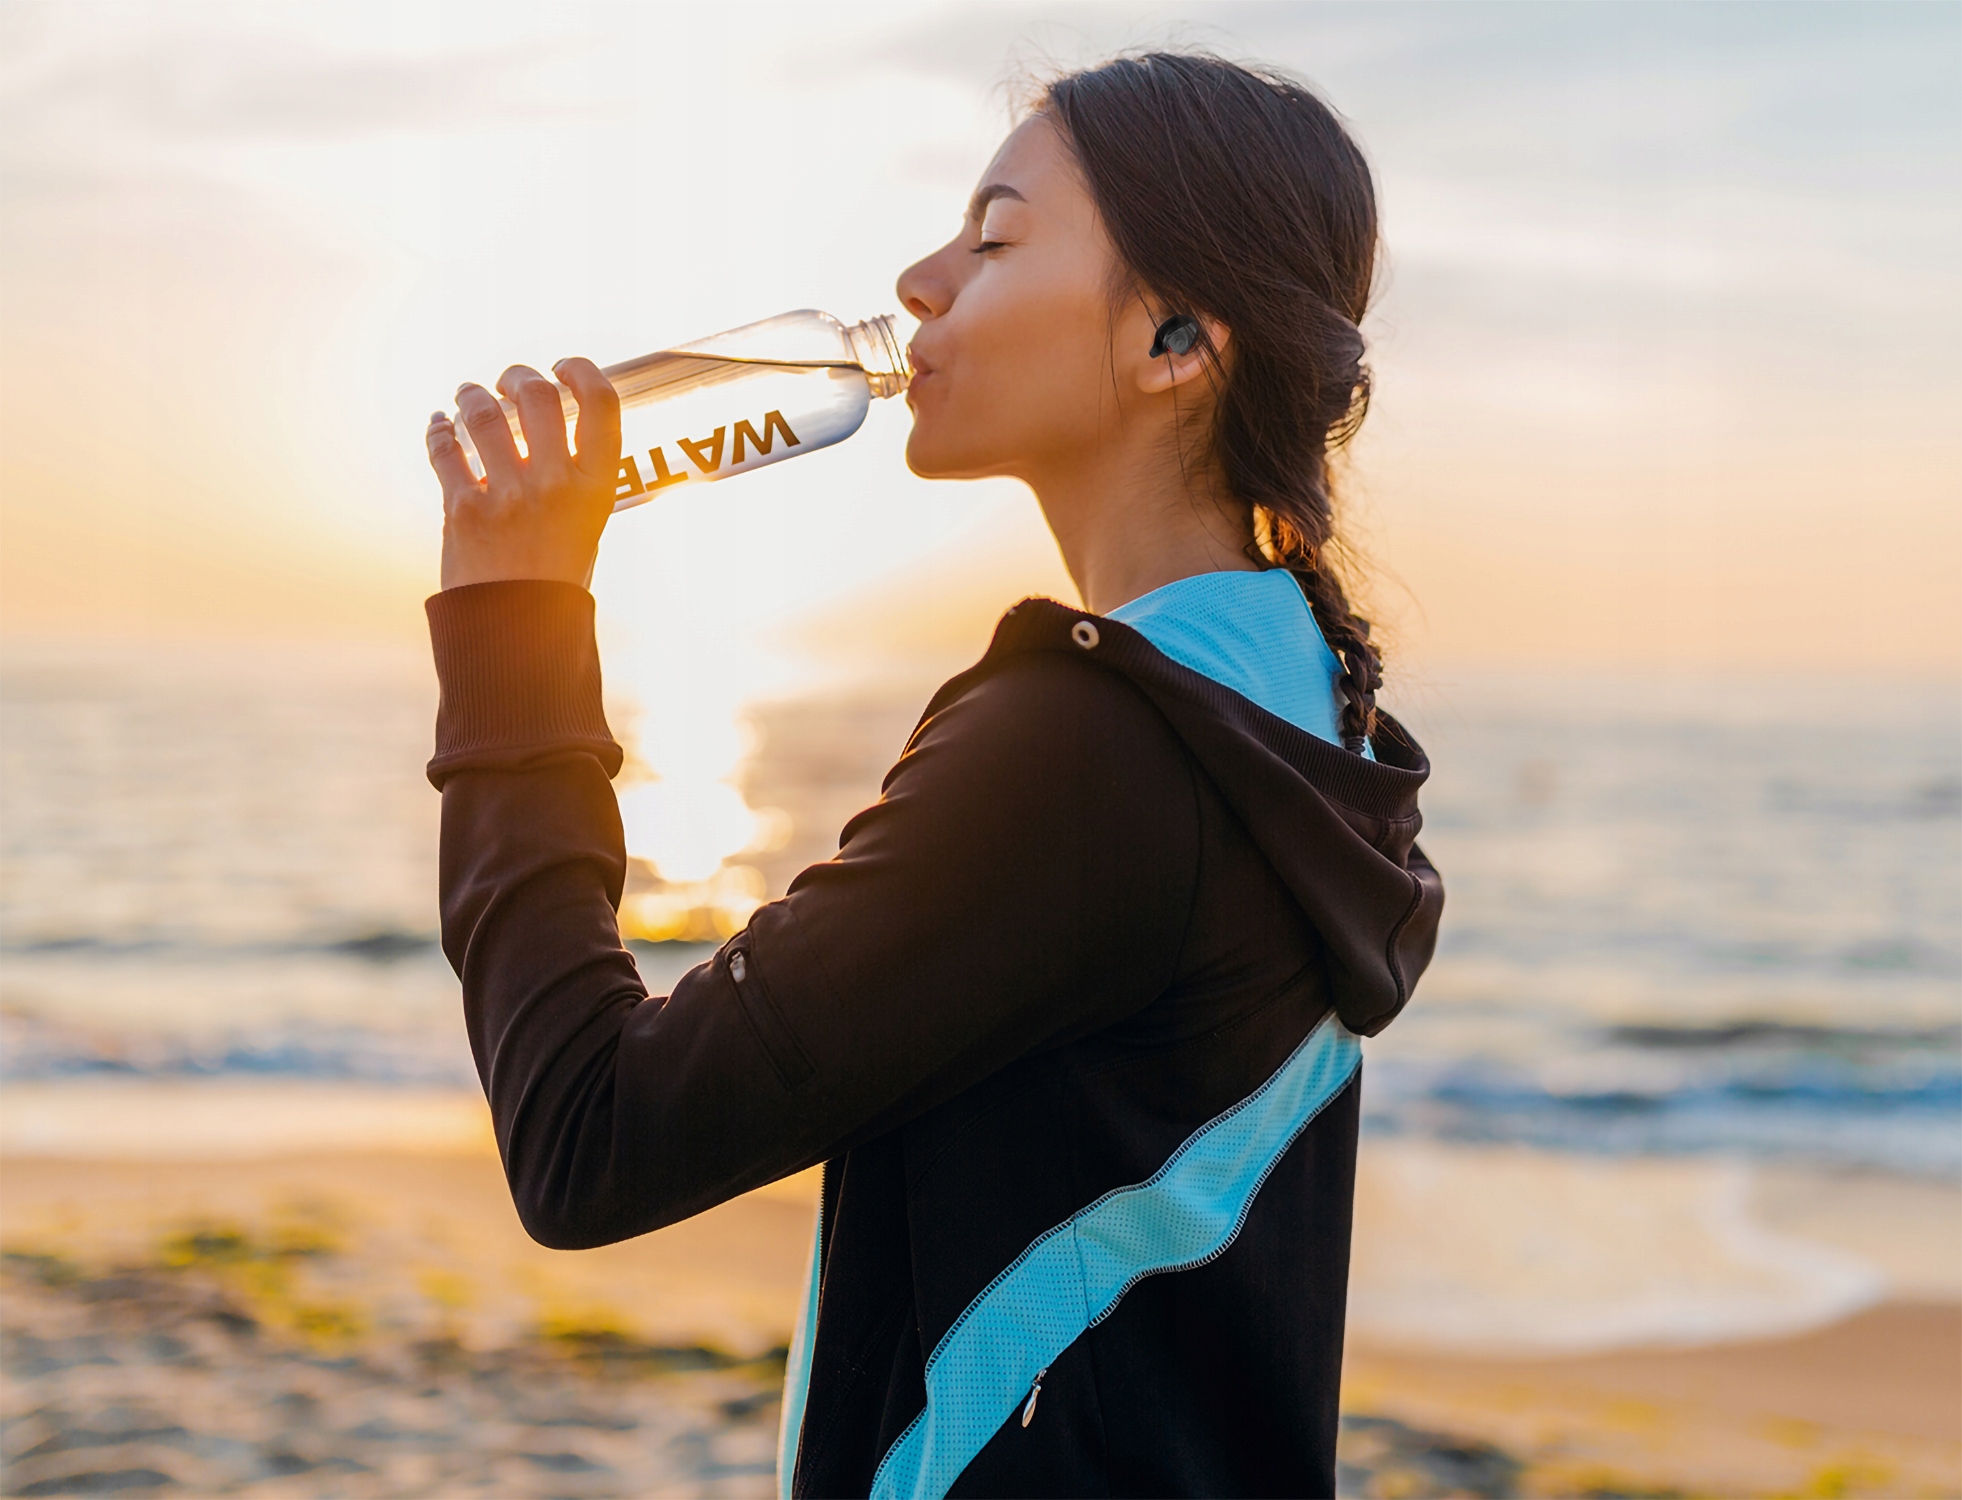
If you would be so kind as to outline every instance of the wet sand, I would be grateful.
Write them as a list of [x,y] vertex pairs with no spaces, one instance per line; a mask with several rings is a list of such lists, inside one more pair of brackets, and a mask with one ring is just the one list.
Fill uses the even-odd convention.
[[[534,1246],[518,1226],[493,1156],[452,1146],[415,1152],[294,1153],[226,1161],[7,1158],[0,1166],[7,1379],[4,1402],[6,1493],[164,1492],[306,1495],[759,1495],[770,1492],[780,1366],[801,1282],[816,1184],[795,1179],[628,1244],[568,1255]],[[1534,1358],[1440,1351],[1353,1334],[1346,1378],[1343,1490],[1353,1495],[1794,1494],[1951,1495],[1962,1492],[1962,1300],[1887,1301],[1808,1333],[1699,1348]],[[1842,1227],[1852,1235],[1915,1199],[1874,1190]],[[1795,1178],[1770,1192],[1788,1218],[1819,1210]]]
[[[1394,1418],[1409,1427],[1468,1435],[1490,1444],[1522,1464],[1517,1493],[1541,1495],[1962,1495],[1962,1304],[1887,1302],[1817,1331],[1778,1339],[1678,1350],[1632,1351],[1549,1359],[1491,1359],[1352,1343],[1345,1369],[1345,1410]],[[1443,1493],[1421,1485],[1397,1493]],[[1427,1472],[1422,1464],[1406,1464],[1415,1477]]]

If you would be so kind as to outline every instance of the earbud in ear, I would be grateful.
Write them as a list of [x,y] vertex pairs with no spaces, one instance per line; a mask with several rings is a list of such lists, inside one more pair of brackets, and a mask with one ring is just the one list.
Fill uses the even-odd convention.
[[1168,353],[1184,356],[1197,344],[1201,335],[1200,324],[1188,315],[1174,315],[1156,328],[1154,341],[1149,352],[1150,357],[1156,358]]

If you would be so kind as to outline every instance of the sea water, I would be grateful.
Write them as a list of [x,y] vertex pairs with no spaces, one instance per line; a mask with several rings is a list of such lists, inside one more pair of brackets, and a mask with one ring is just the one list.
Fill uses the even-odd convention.
[[1364,1109],[1373,1132],[1615,1153],[1728,1152],[1953,1177],[1962,1172],[1962,719],[1953,685],[1898,686],[1872,701],[1886,705],[1875,722],[1804,680],[1708,684],[1580,679],[1515,684],[1487,679],[1418,693],[1408,711],[1438,769],[1425,797],[1424,844],[1444,873],[1448,899],[1437,957],[1414,1002],[1372,1054]]

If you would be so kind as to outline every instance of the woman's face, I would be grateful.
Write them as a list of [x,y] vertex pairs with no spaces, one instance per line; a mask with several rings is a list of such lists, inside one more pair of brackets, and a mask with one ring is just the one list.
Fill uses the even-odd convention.
[[1027,479],[1063,467],[1099,442],[1132,385],[1121,368],[1148,349],[1152,328],[1144,308],[1113,307],[1116,260],[1086,186],[1058,129],[1038,115],[1011,132],[982,177],[957,238],[904,272],[896,285],[904,307],[922,322],[910,345],[916,374],[906,397],[915,419],[907,450],[908,467],[925,478],[968,478],[1004,474]]

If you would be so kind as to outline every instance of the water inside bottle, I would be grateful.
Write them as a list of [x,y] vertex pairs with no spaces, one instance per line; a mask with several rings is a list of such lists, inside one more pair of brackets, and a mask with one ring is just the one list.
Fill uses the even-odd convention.
[[[860,428],[872,399],[899,393],[909,380],[905,357],[888,316],[848,327],[828,315],[806,309],[604,368],[621,400],[623,441],[613,509],[628,509],[682,483],[715,481],[838,443]],[[576,401],[560,387],[569,441],[576,424]],[[460,422],[457,427],[474,471],[481,475],[481,463]],[[525,445],[515,409],[502,402],[521,451]]]
[[862,369],[852,364],[803,365],[673,354],[651,356],[626,379],[646,381],[645,405],[629,405],[623,391],[623,446],[615,493],[615,511],[648,501],[668,487],[686,482],[711,482],[833,444],[852,435],[862,424],[872,399],[870,382]]

